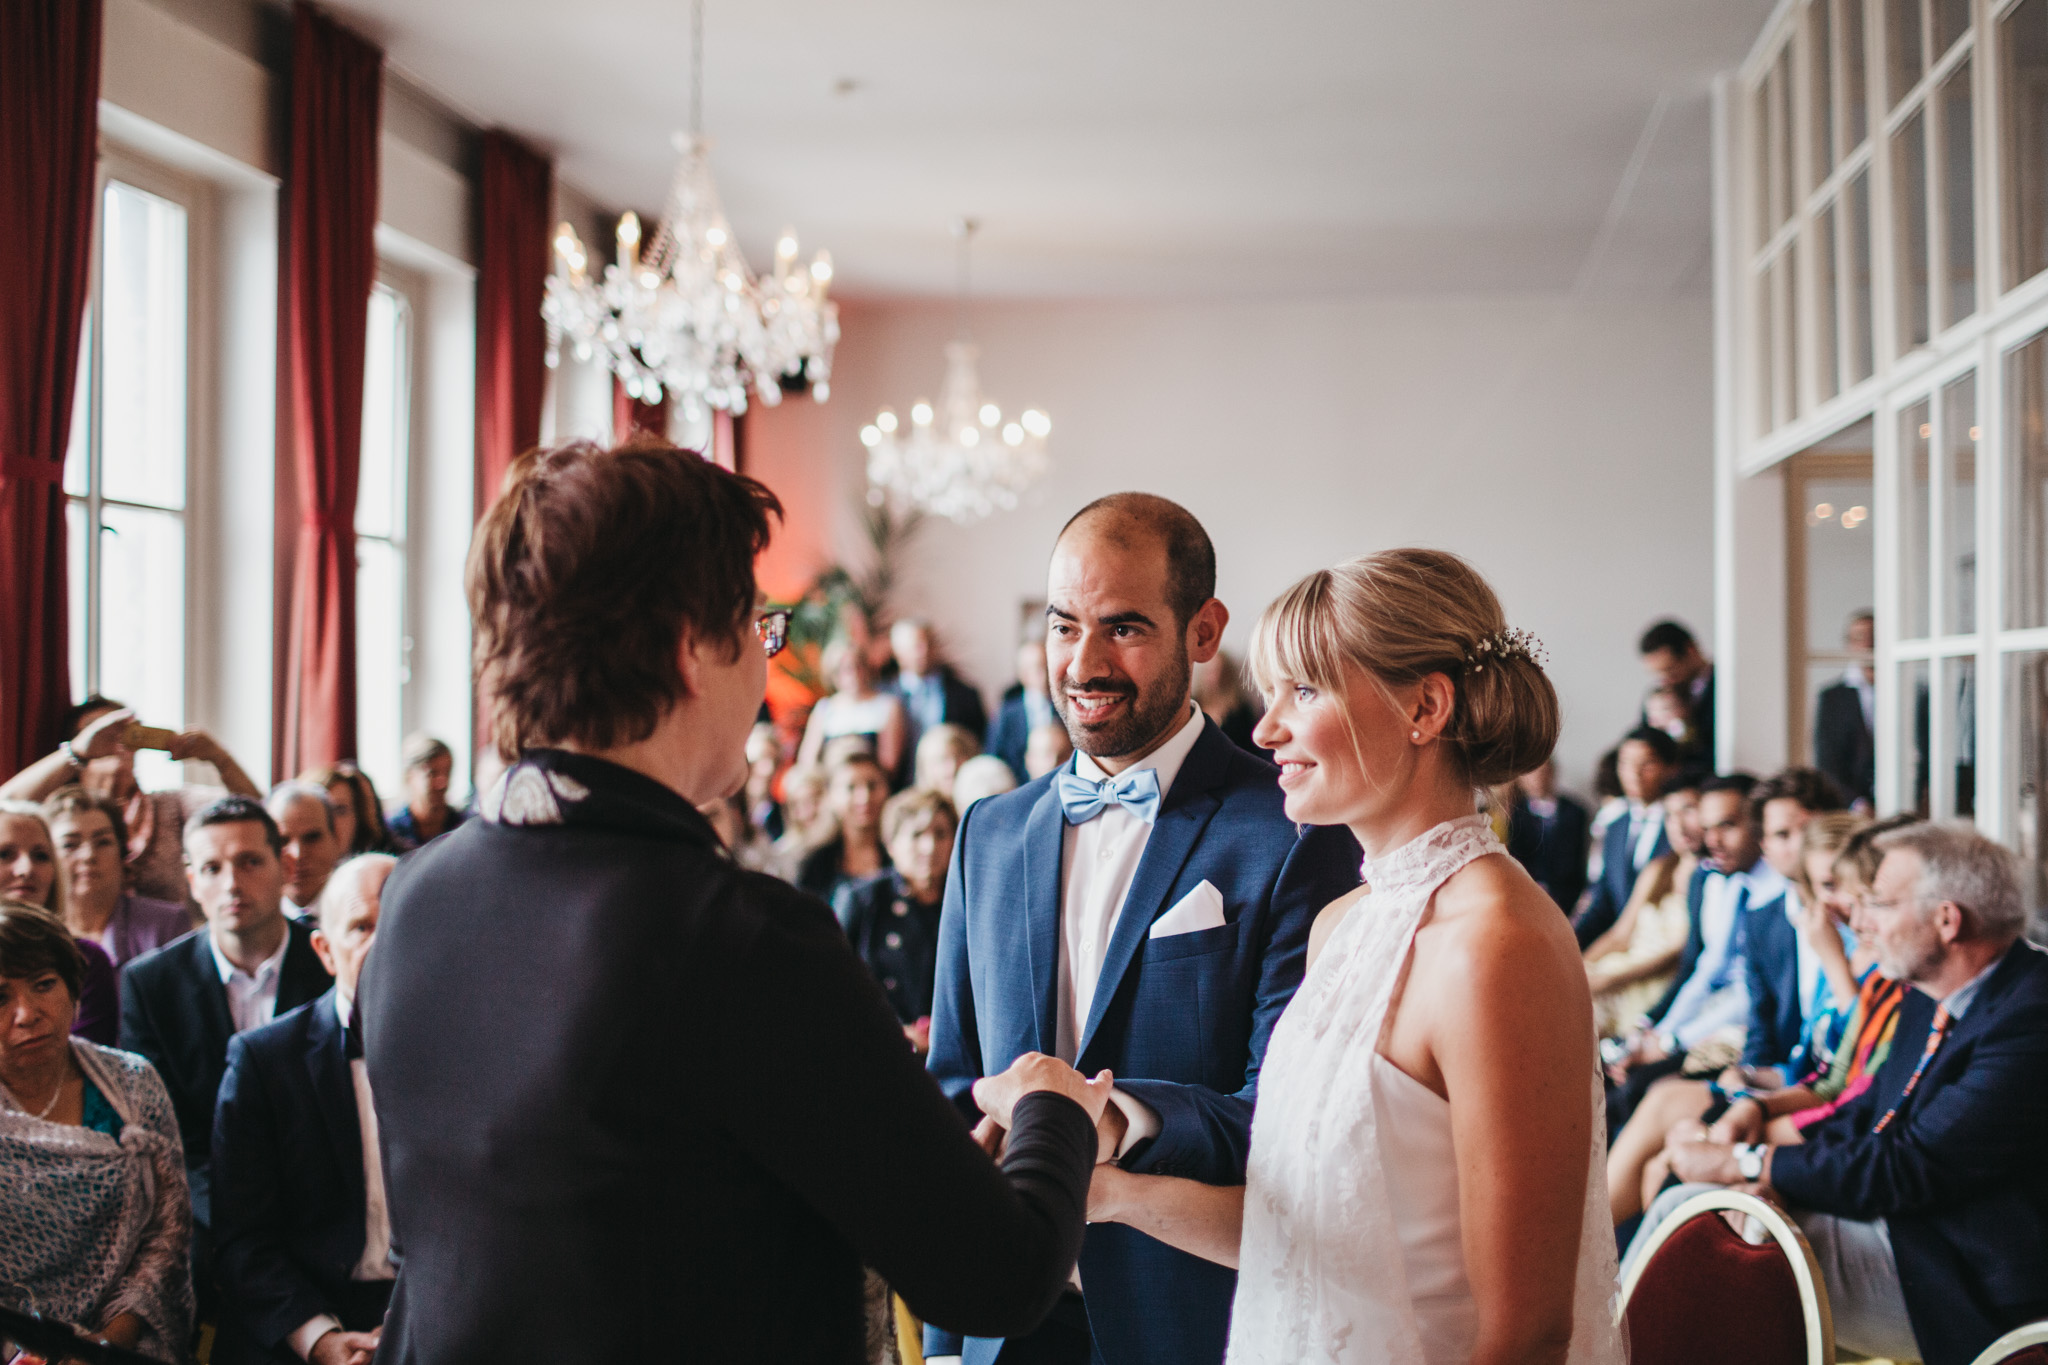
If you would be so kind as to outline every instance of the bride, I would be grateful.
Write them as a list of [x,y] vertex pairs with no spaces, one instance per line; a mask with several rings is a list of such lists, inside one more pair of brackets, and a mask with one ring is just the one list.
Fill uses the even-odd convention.
[[1470,565],[1448,553],[1405,548],[1371,555],[1301,579],[1267,610],[1256,629],[1251,666],[1271,704],[1255,738],[1277,754],[1289,817],[1306,824],[1347,824],[1365,850],[1364,889],[1325,908],[1311,929],[1307,977],[1274,1031],[1263,1067],[1246,1186],[1227,1188],[1097,1166],[1089,1217],[1123,1224],[1239,1271],[1227,1360],[1234,1363],[1354,1362],[1619,1365],[1625,1355],[1611,1314],[1617,1262],[1605,1195],[1603,1110],[1587,981],[1569,925],[1474,813],[1474,793],[1537,767],[1550,753],[1559,727],[1557,699],[1526,634],[1507,630],[1496,595]]

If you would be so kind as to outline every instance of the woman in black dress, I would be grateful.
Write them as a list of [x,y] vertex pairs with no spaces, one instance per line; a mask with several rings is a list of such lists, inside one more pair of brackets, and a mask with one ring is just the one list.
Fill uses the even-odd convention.
[[696,806],[742,789],[746,741],[785,622],[758,615],[752,566],[778,505],[763,486],[643,435],[612,451],[579,444],[522,456],[476,534],[467,574],[482,692],[509,770],[478,818],[409,856],[391,876],[359,1000],[400,1268],[378,1359],[396,1365],[517,1360],[863,1362],[867,1265],[927,1320],[988,1337],[1027,1332],[1057,1299],[1077,1254],[1107,1083],[1037,1055],[981,1084],[988,1108],[1013,1114],[1001,1167],[978,1145],[907,1046],[893,1009],[822,903],[729,861]]

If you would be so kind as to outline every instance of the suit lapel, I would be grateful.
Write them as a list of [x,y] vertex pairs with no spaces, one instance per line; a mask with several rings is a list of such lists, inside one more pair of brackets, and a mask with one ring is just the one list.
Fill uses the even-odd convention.
[[227,1045],[235,1031],[226,988],[214,956],[210,932],[203,930],[192,937],[190,950],[194,960],[193,977],[202,986],[196,993],[196,1005],[201,1017],[202,1035],[198,1042],[207,1056],[225,1057]]
[[[360,1124],[356,1109],[354,1082],[344,1051],[343,1036],[332,991],[319,999],[308,1015],[304,1058],[325,1128],[344,1182],[353,1190],[362,1185],[363,1159]],[[364,1201],[359,1194],[352,1204],[359,1209]]]
[[1221,803],[1216,791],[1227,771],[1228,751],[1218,747],[1232,744],[1211,721],[1204,719],[1203,730],[1166,795],[1111,936],[1076,1051],[1077,1062],[1086,1052],[1123,978],[1143,944],[1153,922],[1167,908],[1166,897],[1207,824]]
[[1051,1055],[1057,1052],[1057,1033],[1055,1020],[1065,824],[1056,788],[1049,784],[1026,819],[1023,865],[1026,937],[1038,1051]]
[[289,925],[287,950],[279,970],[279,990],[273,1017],[278,1017],[290,1010],[317,998],[333,987],[333,980],[310,943],[310,931],[302,922],[292,921]]

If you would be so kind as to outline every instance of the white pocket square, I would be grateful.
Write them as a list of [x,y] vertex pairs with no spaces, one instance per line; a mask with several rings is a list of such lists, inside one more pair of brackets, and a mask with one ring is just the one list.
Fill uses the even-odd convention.
[[1178,935],[1221,926],[1227,923],[1223,898],[1218,890],[1205,878],[1192,891],[1151,925],[1148,937],[1155,939]]

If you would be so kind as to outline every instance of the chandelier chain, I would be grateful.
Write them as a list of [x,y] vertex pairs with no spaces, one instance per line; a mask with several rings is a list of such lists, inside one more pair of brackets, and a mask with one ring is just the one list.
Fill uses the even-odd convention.
[[703,131],[702,107],[703,69],[703,0],[692,0],[691,41],[690,133],[693,139],[701,138]]

